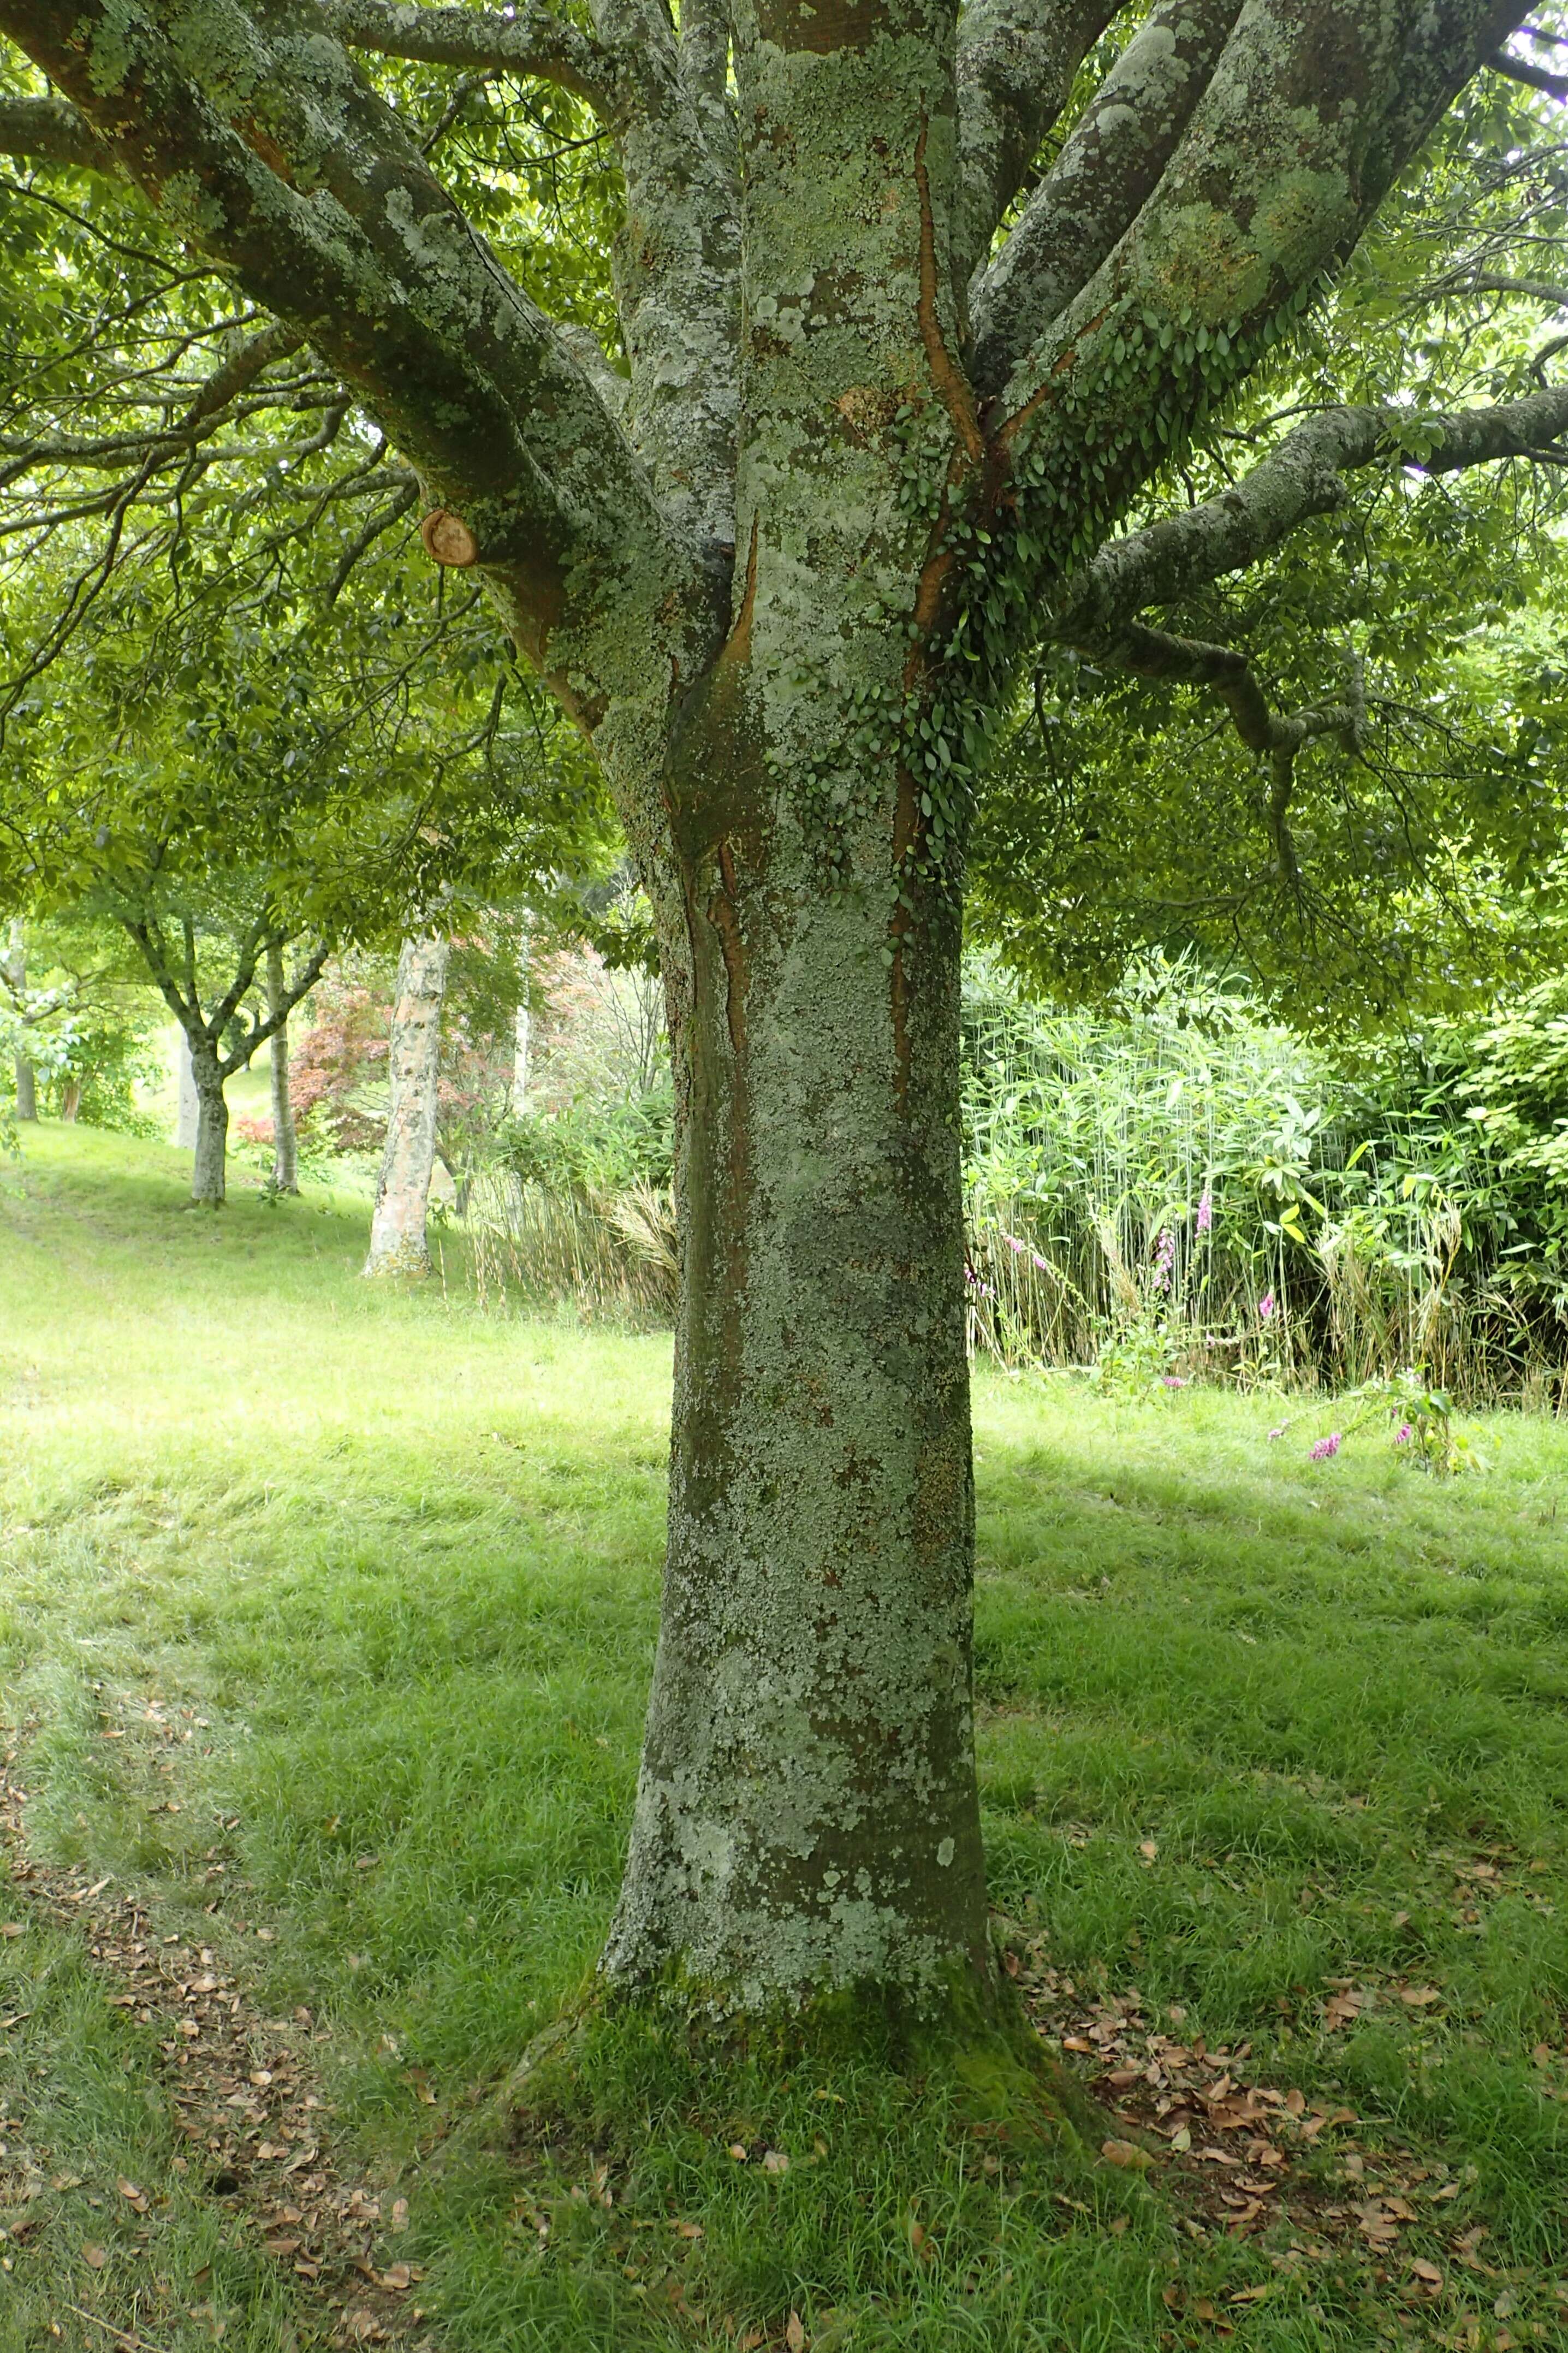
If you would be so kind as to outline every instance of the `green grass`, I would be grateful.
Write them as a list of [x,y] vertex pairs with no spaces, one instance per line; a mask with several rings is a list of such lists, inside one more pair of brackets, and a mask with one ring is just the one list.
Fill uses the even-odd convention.
[[[1187,1391],[1160,1409],[1118,1409],[1065,1386],[978,1380],[982,1744],[994,1900],[1081,1978],[1182,2007],[1214,2045],[1249,2037],[1260,2079],[1346,2099],[1364,2125],[1462,2180],[1451,2220],[1482,2227],[1491,2275],[1452,2273],[1430,2306],[1331,2263],[1298,2283],[1256,2245],[1193,2240],[1161,2190],[1049,2150],[984,2172],[940,2099],[868,2061],[684,2070],[662,2042],[611,2033],[590,2051],[574,2142],[529,2168],[496,2156],[479,2125],[484,2095],[589,1973],[616,1887],[656,1621],[668,1366],[665,1338],[479,1315],[448,1243],[447,1281],[403,1296],[360,1282],[365,1211],[321,1193],[271,1207],[242,1192],[219,1219],[181,1207],[184,1161],[156,1147],[46,1126],[0,1190],[0,1682],[8,1722],[29,1726],[30,1831],[38,1852],[144,1891],[165,1933],[195,1930],[276,2005],[310,2001],[325,2025],[329,2084],[370,2178],[402,2183],[426,2305],[460,2353],[718,2346],[726,2316],[777,2346],[795,2309],[815,2345],[868,2353],[1121,2353],[1213,2337],[1161,2301],[1173,2276],[1193,2298],[1268,2282],[1267,2301],[1221,2308],[1238,2345],[1283,2353],[1403,2344],[1568,2342],[1550,2285],[1564,2252],[1561,2088],[1568,2005],[1568,1431],[1538,1419],[1483,1424],[1488,1474],[1437,1485],[1370,1442],[1310,1466],[1300,1434],[1269,1447],[1270,1402]],[[317,2341],[322,2318],[184,2173],[151,2038],[104,2004],[79,1942],[36,1926],[0,1947],[0,2084],[42,2194],[0,2284],[0,2349],[112,2344],[65,2308],[93,2309],[170,2353],[214,2342],[277,2353]],[[1319,2000],[1331,1978],[1383,1975],[1434,1984],[1442,2002],[1325,2032]],[[148,2246],[113,2206],[121,2171],[158,2198]],[[796,2153],[782,2177],[724,2155],[737,2135]],[[1456,1901],[1456,1871],[1489,1860],[1487,1898]],[[154,1697],[189,1741],[134,1735]],[[589,2142],[617,2186],[611,2210],[592,2200]],[[101,1719],[130,1698],[132,1735],[106,1744]],[[101,2273],[80,2267],[85,2240],[109,2246]]]

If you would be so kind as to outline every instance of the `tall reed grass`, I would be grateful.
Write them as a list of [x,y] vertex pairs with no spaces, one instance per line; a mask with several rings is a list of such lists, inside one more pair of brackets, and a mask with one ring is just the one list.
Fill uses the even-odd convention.
[[[1481,1032],[1331,1055],[1268,1018],[1245,995],[1156,958],[1131,976],[1115,1011],[1070,1010],[1022,997],[994,964],[977,956],[966,965],[963,1035],[967,1303],[971,1345],[1007,1367],[1081,1367],[1135,1388],[1202,1378],[1245,1386],[1354,1388],[1411,1370],[1468,1403],[1511,1400],[1563,1407],[1568,1396],[1568,1282],[1553,1236],[1568,1220],[1568,1178],[1521,1166],[1497,1138]],[[647,1324],[672,1313],[679,1274],[667,1089],[518,1124],[505,1153],[477,1176],[467,1207],[473,1283],[486,1303],[574,1302],[586,1314]]]
[[480,1306],[531,1308],[570,1302],[591,1316],[639,1325],[666,1321],[673,1311],[679,1269],[673,1199],[668,1189],[638,1180],[616,1192],[587,1192],[521,1179],[505,1165],[490,1165],[473,1179],[464,1210],[471,1279]]
[[1118,1014],[1061,1009],[1019,997],[994,965],[976,960],[968,969],[964,1011],[967,1284],[972,1344],[1005,1365],[1087,1366],[1134,1381],[1215,1377],[1239,1384],[1350,1387],[1421,1366],[1427,1379],[1471,1401],[1564,1402],[1564,1328],[1562,1296],[1524,1264],[1505,1170],[1458,1071],[1436,1075],[1408,1050],[1336,1069],[1325,1054],[1186,967],[1153,962],[1132,978]]

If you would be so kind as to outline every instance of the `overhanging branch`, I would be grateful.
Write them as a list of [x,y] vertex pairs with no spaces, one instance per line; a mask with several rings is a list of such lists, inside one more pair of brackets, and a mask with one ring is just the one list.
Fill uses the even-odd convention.
[[602,115],[614,116],[623,108],[626,94],[617,60],[596,41],[545,7],[531,5],[504,13],[459,5],[425,5],[417,0],[323,0],[322,14],[331,32],[346,45],[390,56],[476,70],[499,70],[552,82],[577,95]]
[[1503,50],[1498,50],[1486,61],[1490,69],[1517,82],[1549,95],[1561,101],[1568,100],[1568,77],[1517,58]]
[[1436,416],[1375,406],[1328,408],[1298,427],[1248,474],[1216,497],[1106,545],[1075,577],[1045,633],[1064,642],[1100,641],[1150,606],[1174,602],[1225,575],[1258,562],[1307,519],[1334,511],[1347,495],[1346,473],[1376,462],[1410,467],[1436,475],[1509,458],[1568,459],[1568,387],[1557,386],[1512,403]]
[[84,117],[65,100],[45,97],[22,98],[0,97],[0,153],[26,158],[36,163],[63,164],[100,173],[111,169],[111,160]]
[[1364,691],[1360,659],[1353,661],[1350,691],[1345,702],[1310,706],[1290,713],[1275,712],[1247,658],[1236,649],[1188,638],[1132,621],[1107,638],[1079,648],[1096,659],[1146,679],[1191,685],[1210,691],[1227,708],[1242,744],[1269,765],[1270,785],[1267,818],[1283,881],[1294,892],[1300,889],[1300,873],[1288,819],[1297,756],[1307,743],[1332,735],[1352,756],[1360,753],[1365,723]]

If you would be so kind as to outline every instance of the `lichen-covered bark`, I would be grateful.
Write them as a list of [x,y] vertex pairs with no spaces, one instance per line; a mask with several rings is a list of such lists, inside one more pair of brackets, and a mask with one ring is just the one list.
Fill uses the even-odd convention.
[[405,940],[401,950],[390,1031],[388,1064],[390,1096],[387,1129],[374,1210],[369,1251],[363,1271],[368,1276],[424,1276],[429,1270],[426,1222],[429,1188],[435,1157],[441,1021],[449,943],[443,937],[426,935]]
[[198,1109],[193,1166],[192,1199],[196,1206],[211,1208],[223,1207],[226,1195],[226,1142],[228,1113],[223,1077],[216,1056],[204,1039],[193,1042],[191,1057]]
[[178,1149],[195,1151],[198,1135],[200,1103],[194,1070],[190,1039],[182,1027],[176,1045],[176,1118],[175,1145]]
[[718,839],[694,835],[683,863],[693,1003],[674,1043],[682,1093],[683,1292],[678,1333],[668,1550],[660,1639],[626,1880],[604,1967],[615,1981],[677,1980],[692,1998],[729,2008],[867,1983],[931,1991],[957,1967],[984,1975],[986,1926],[971,1718],[971,1476],[957,1127],[958,926],[950,902],[923,901],[898,976],[865,917],[897,887],[893,823],[862,840],[858,889],[825,894],[817,846],[792,827],[766,840],[746,761],[721,720],[702,745],[709,784],[730,820]]
[[1106,79],[989,269],[978,273],[971,296],[971,373],[982,392],[999,392],[1022,348],[1087,283],[1153,193],[1238,14],[1240,0],[1166,0],[1153,10]]

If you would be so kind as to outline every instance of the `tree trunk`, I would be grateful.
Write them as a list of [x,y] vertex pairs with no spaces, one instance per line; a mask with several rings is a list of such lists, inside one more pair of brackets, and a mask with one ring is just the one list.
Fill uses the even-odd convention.
[[818,845],[739,830],[685,866],[681,913],[688,959],[671,937],[666,968],[688,967],[671,996],[683,1242],[665,1596],[639,1789],[623,1894],[602,1966],[612,1981],[677,1980],[701,2002],[749,2010],[862,1986],[911,2005],[991,1981],[972,1720],[972,1487],[958,1126],[959,924],[952,901],[910,888],[914,916],[888,918],[900,826],[888,807],[860,838],[860,889],[823,890]]
[[63,1123],[74,1124],[78,1121],[83,1081],[78,1076],[71,1076],[63,1081],[60,1115]]
[[192,1050],[187,1032],[181,1027],[176,1051],[177,1071],[177,1110],[175,1145],[177,1149],[195,1151],[198,1140],[200,1103],[193,1065]]
[[528,991],[531,962],[531,944],[529,934],[524,929],[519,953],[519,965],[523,992],[514,1018],[514,1059],[512,1097],[513,1116],[522,1117],[527,1114],[530,1075],[531,1018]]
[[[281,1022],[270,1039],[270,1082],[274,1149],[272,1185],[275,1191],[291,1194],[299,1192],[297,1141],[289,1092],[289,1048],[286,1019]],[[281,945],[275,944],[268,950],[267,973],[269,1016],[276,1016],[285,998],[285,980]]]
[[[24,921],[17,916],[11,921],[6,965],[7,979],[20,1012],[26,982],[26,935]],[[14,1062],[16,1120],[37,1122],[36,1074],[31,1060],[23,1052],[16,1052]]]
[[390,1104],[386,1137],[374,1213],[365,1275],[421,1276],[430,1270],[426,1229],[429,1186],[435,1155],[441,1018],[448,950],[447,940],[426,935],[405,941],[400,957],[389,1047]]
[[192,1199],[195,1205],[216,1209],[224,1205],[226,1195],[226,1141],[228,1109],[216,1056],[209,1045],[191,1049],[191,1063],[198,1112],[193,1168]]

